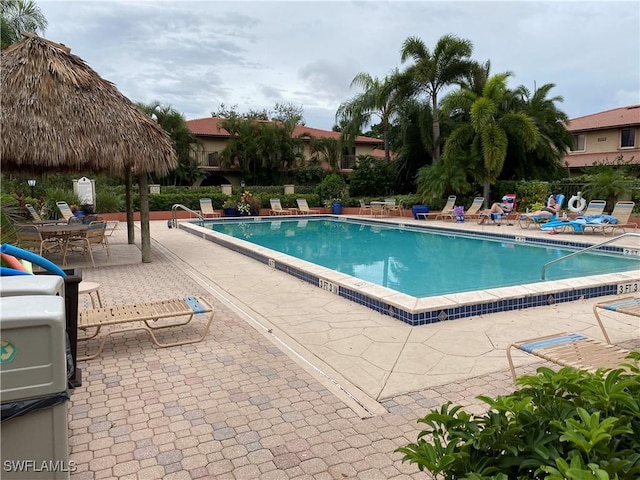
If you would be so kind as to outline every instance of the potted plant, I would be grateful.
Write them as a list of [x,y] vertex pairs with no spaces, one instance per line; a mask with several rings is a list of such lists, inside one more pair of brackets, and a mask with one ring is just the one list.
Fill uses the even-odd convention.
[[346,183],[343,177],[338,174],[334,173],[324,178],[319,187],[319,193],[323,201],[326,208],[331,208],[333,214],[341,214],[342,210],[342,197],[346,191]]
[[260,211],[261,204],[260,200],[256,199],[249,191],[245,190],[236,206],[236,209],[240,215],[259,215]]
[[339,197],[333,197],[333,198],[325,200],[323,205],[327,208],[331,209],[331,213],[334,214],[338,215],[342,213],[342,199]]
[[223,207],[223,212],[224,216],[237,216],[238,213],[236,209],[237,204],[238,203],[233,200],[230,198],[224,202]]

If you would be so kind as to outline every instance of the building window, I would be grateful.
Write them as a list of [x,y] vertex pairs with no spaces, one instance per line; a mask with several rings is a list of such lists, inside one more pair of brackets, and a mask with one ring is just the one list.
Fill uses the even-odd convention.
[[630,148],[635,147],[635,129],[631,128],[626,128],[622,129],[621,128],[620,145],[621,148]]
[[219,152],[209,152],[207,155],[208,166],[216,167],[220,166],[219,161]]
[[585,151],[586,141],[586,135],[584,134],[574,134],[573,137],[573,145],[571,149],[571,151]]

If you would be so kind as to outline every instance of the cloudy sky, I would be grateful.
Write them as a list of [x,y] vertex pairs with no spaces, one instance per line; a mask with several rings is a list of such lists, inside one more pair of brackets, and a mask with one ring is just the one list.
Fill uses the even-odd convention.
[[242,110],[272,108],[276,102],[302,105],[307,126],[328,129],[334,125],[337,106],[359,92],[349,86],[356,73],[363,72],[382,78],[396,68],[405,68],[400,59],[401,44],[408,36],[419,36],[431,50],[441,36],[450,33],[473,42],[473,58],[478,61],[490,60],[492,73],[511,71],[510,87],[522,85],[531,90],[548,82],[556,85],[549,95],[565,98],[559,106],[571,118],[640,102],[640,1],[582,1],[392,1],[244,1],[82,0],[35,0],[49,22],[44,37],[64,44],[134,102],[159,102],[173,107],[189,119],[207,117],[223,103]]

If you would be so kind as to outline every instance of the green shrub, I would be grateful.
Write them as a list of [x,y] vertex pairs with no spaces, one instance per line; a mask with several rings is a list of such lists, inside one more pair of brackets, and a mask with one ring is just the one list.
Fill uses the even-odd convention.
[[395,166],[391,163],[382,159],[377,159],[370,155],[359,155],[353,167],[353,172],[350,178],[350,187],[349,192],[352,197],[362,196],[388,195],[392,193],[395,182],[396,173]]
[[96,188],[96,204],[95,213],[111,213],[123,211],[125,210],[125,197],[117,193],[111,189],[100,189]]
[[296,181],[299,185],[312,186],[318,185],[327,174],[319,165],[308,165],[299,168],[296,170],[294,176]]
[[444,480],[463,479],[553,479],[602,480],[606,479],[637,480],[640,474],[640,353],[634,352],[629,355],[630,360],[627,369],[603,370],[591,373],[567,367],[555,372],[548,368],[539,368],[537,375],[520,377],[517,382],[524,387],[508,395],[495,398],[478,397],[490,406],[485,415],[468,414],[460,407],[448,403],[417,421],[426,425],[416,441],[396,450],[404,455],[403,461],[416,464],[421,471],[426,470]]
[[318,188],[318,193],[320,198],[323,202],[330,201],[334,199],[344,199],[346,192],[346,183],[343,177],[336,172],[325,177]]

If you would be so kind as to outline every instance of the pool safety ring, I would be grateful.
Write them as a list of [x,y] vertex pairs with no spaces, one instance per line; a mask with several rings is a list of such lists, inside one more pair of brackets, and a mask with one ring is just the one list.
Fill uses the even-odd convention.
[[577,195],[572,196],[569,201],[568,206],[569,210],[575,213],[578,213],[582,211],[586,208],[586,200],[582,196],[582,192],[577,192]]

